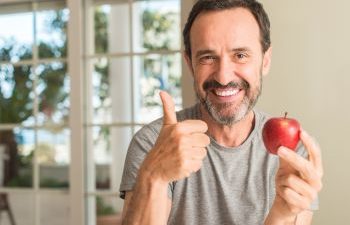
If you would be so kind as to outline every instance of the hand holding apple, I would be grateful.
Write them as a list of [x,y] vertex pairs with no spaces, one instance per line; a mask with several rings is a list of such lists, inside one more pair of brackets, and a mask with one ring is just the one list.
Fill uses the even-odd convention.
[[278,149],[281,145],[290,149],[295,150],[296,147],[300,139],[300,126],[297,120],[291,118],[287,118],[287,112],[284,117],[272,118],[267,121],[264,126],[262,133],[263,141],[267,150],[272,154],[277,154]]

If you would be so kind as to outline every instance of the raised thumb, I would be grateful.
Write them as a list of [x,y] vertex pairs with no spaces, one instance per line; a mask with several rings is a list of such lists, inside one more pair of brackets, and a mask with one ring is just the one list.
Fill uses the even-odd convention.
[[160,91],[160,97],[162,102],[163,108],[164,117],[163,118],[163,124],[166,125],[176,124],[177,122],[177,120],[175,110],[175,105],[172,98],[168,93],[164,91]]

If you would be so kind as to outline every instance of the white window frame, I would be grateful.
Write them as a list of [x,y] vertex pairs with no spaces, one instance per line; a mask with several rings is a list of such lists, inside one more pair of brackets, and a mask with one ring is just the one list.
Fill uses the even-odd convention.
[[[6,64],[14,66],[18,66],[29,65],[35,68],[41,64],[48,64],[54,62],[68,63],[67,58],[39,58],[38,52],[37,41],[36,13],[42,10],[53,9],[61,9],[66,5],[65,0],[43,1],[13,0],[0,0],[0,14],[9,14],[14,13],[29,12],[33,14],[33,34],[32,59],[28,60],[23,60],[14,63],[9,61],[0,61],[0,64]],[[63,188],[65,189],[40,188],[40,175],[37,151],[33,150],[33,186],[30,188],[20,188],[16,187],[12,188],[8,187],[0,187],[0,192],[11,194],[24,194],[33,196],[33,210],[34,214],[32,223],[36,225],[41,225],[40,218],[41,220],[40,203],[40,196],[45,195],[69,195],[69,189]],[[35,131],[42,129],[49,128],[46,125],[40,126],[36,124],[33,126],[24,126],[20,124],[0,124],[0,130],[8,130],[17,128],[22,129],[32,129]],[[33,113],[34,116],[39,113],[38,104],[38,96],[35,96]],[[33,81],[34,90],[38,82],[38,76],[36,75]],[[39,144],[37,134],[35,137],[35,145]],[[64,124],[64,127],[68,127],[69,124]],[[50,126],[51,129],[54,125]]]
[[[39,187],[39,169],[38,164],[34,166],[33,188],[29,189],[0,188],[1,192],[11,193],[34,194],[35,198],[34,214],[34,225],[40,225],[40,200],[39,196],[42,194],[69,194],[70,201],[69,205],[70,209],[69,225],[84,225],[89,223],[86,213],[86,196],[118,196],[118,191],[106,191],[86,192],[86,177],[85,165],[87,157],[85,142],[85,127],[96,126],[99,124],[85,124],[84,113],[85,108],[84,103],[84,74],[86,74],[86,63],[88,59],[102,57],[102,55],[95,55],[87,54],[93,47],[88,45],[94,42],[88,39],[94,38],[87,26],[92,23],[93,17],[89,9],[92,4],[111,3],[115,2],[115,0],[84,0],[66,0],[66,4],[70,14],[68,24],[68,53],[67,58],[39,59],[37,54],[37,50],[33,50],[33,59],[10,64],[17,66],[30,64],[34,66],[43,63],[58,62],[66,62],[68,66],[68,73],[71,79],[71,85],[70,102],[71,102],[69,126],[71,135],[70,140],[71,144],[69,172],[69,182],[70,186],[68,190],[61,190],[43,189]],[[183,107],[188,106],[194,102],[194,97],[192,89],[192,82],[193,82],[185,63],[182,63],[182,76],[181,80],[182,88],[183,102]],[[182,28],[186,20],[188,13],[192,6],[195,0],[181,0],[181,20]],[[18,0],[0,0],[0,4],[20,4],[25,8],[28,3],[32,5],[32,10],[36,10],[40,1]],[[112,58],[120,56],[126,56],[143,55],[152,53],[161,54],[169,54],[183,52],[181,51],[159,51],[143,53],[113,54],[104,54],[103,57]],[[115,127],[132,126],[142,125],[134,123],[112,123],[108,125]],[[1,124],[0,129],[24,128],[15,124]],[[132,4],[133,0],[123,0]],[[59,0],[51,1],[59,4]],[[33,111],[38,112],[37,108]],[[131,11],[130,16],[133,16]],[[132,40],[129,45],[132,45]]]

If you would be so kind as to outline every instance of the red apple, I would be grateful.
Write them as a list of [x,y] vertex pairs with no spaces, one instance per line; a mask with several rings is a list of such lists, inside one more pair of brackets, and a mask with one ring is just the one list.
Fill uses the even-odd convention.
[[277,154],[278,149],[280,146],[284,146],[290,149],[295,150],[296,147],[300,139],[300,126],[297,120],[291,118],[287,118],[287,112],[284,117],[274,118],[269,119],[265,124],[263,128],[262,133],[263,141],[267,150],[272,154]]

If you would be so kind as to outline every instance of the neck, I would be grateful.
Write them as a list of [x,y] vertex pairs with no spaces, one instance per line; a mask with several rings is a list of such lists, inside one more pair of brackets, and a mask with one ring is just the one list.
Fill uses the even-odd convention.
[[208,135],[212,137],[216,142],[222,146],[227,147],[236,147],[242,144],[248,137],[254,128],[254,113],[252,110],[248,112],[246,116],[235,124],[229,126],[220,124],[213,120],[213,119],[202,105],[200,105],[200,109],[202,120],[206,122],[208,126]]

